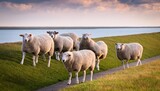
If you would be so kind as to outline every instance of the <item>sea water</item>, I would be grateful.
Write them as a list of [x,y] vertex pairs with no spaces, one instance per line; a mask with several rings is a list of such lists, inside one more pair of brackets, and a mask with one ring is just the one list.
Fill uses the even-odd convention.
[[0,29],[0,43],[13,42],[23,41],[22,40],[22,38],[18,35],[21,34],[28,33],[32,33],[33,35],[37,35],[46,33],[46,31],[57,31],[61,34],[62,33],[66,33],[71,32],[75,33],[80,37],[83,35],[81,34],[87,33],[92,34],[91,37],[94,38],[104,37],[117,36],[122,36],[127,35],[138,34],[147,33],[160,32],[160,28],[95,28],[83,29],[80,28],[76,29],[53,29],[55,30],[51,29],[16,29],[18,30],[14,29]]

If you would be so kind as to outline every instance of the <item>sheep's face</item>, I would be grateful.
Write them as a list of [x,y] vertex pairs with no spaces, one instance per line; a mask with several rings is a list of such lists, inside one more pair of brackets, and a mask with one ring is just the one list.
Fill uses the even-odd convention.
[[71,56],[71,53],[70,52],[66,52],[62,54],[62,62],[64,62],[64,63],[69,60],[70,60]]
[[47,31],[48,34],[54,39],[55,39],[58,33],[59,32],[53,31],[55,32],[51,31]]
[[82,35],[82,37],[83,39],[88,40],[90,39],[90,35],[92,34],[86,34],[88,33]]
[[117,50],[123,50],[124,48],[124,44],[120,43],[116,43],[115,47],[116,47]]
[[51,31],[47,31],[48,34],[53,38],[54,38],[54,33]]
[[54,39],[58,37],[57,36],[59,32],[54,31],[53,33],[54,37],[53,36]]
[[23,41],[26,42],[27,42],[31,39],[32,35],[33,34],[29,34],[25,33],[26,34],[20,34],[21,37],[23,37]]

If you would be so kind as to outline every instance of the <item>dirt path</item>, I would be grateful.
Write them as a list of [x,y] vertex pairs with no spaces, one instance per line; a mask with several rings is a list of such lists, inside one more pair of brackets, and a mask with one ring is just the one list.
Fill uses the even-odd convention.
[[[67,80],[66,80],[62,82],[57,83],[43,88],[36,90],[39,91],[58,91],[58,90],[69,86],[77,84],[74,82],[76,82],[75,78],[72,78],[72,84],[71,85],[67,85]],[[118,66],[120,67],[110,69],[106,71],[97,73],[94,74],[93,77],[94,80],[101,77],[105,76],[105,75],[114,73],[123,69],[123,67],[122,66]],[[145,64],[153,61],[157,59],[160,59],[160,55],[158,56],[143,60],[142,63],[143,64]],[[132,62],[134,63],[130,63],[129,66],[131,67],[136,65],[136,62]],[[87,75],[86,77],[86,81],[88,81],[90,77],[90,75]],[[80,82],[82,79],[82,77],[79,77]]]

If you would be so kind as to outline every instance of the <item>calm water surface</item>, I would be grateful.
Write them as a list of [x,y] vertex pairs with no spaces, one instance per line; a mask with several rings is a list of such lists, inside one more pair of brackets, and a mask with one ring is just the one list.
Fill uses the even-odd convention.
[[99,28],[97,29],[59,29],[55,30],[47,29],[21,29],[22,30],[8,29],[9,30],[5,29],[5,30],[0,29],[0,43],[11,42],[23,41],[22,40],[22,38],[18,35],[21,34],[28,33],[32,33],[33,35],[37,35],[46,33],[46,31],[58,31],[60,33],[64,33],[71,32],[75,33],[80,37],[83,35],[81,34],[88,33],[92,34],[92,38],[104,37],[117,36],[129,35],[134,34],[149,33],[156,32],[160,32],[160,28],[101,28],[103,29]]

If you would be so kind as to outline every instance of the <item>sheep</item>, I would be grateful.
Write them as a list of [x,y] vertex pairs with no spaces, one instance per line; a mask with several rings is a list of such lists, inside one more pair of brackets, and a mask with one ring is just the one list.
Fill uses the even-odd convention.
[[36,66],[36,63],[38,63],[38,59],[40,51],[43,55],[44,56],[47,52],[49,56],[48,65],[49,68],[50,66],[51,56],[53,56],[54,50],[54,42],[51,37],[47,34],[40,35],[34,36],[32,34],[24,33],[26,34],[22,34],[18,35],[21,36],[23,38],[22,43],[22,59],[20,64],[21,64],[23,65],[26,53],[32,53],[33,55],[33,66]]
[[57,33],[59,32],[53,31],[55,32],[49,31],[46,32],[53,38],[55,45],[55,49],[56,53],[55,51],[56,57],[57,58],[55,59],[60,60],[60,56],[62,52],[71,51],[73,50],[73,42],[72,38],[71,38],[67,36],[61,36]]
[[60,36],[67,36],[72,38],[73,42],[73,49],[77,51],[79,50],[79,37],[74,33],[62,33],[64,34],[60,34]]
[[128,61],[131,60],[137,60],[137,62],[136,66],[140,65],[138,64],[142,65],[141,60],[140,60],[142,56],[143,50],[143,46],[141,44],[137,43],[117,43],[115,44],[116,52],[117,56],[119,60],[121,60],[123,65],[123,69],[125,69],[124,61],[126,60],[127,66],[126,64],[127,68],[129,68]]
[[81,51],[66,52],[62,54],[62,61],[64,64],[66,68],[69,73],[69,79],[67,84],[69,85],[71,84],[72,72],[73,71],[77,72],[75,73],[76,77],[76,81],[77,85],[79,83],[78,74],[80,71],[83,71],[83,78],[82,82],[85,82],[86,76],[86,71],[89,67],[90,71],[90,75],[91,73],[90,80],[91,81],[92,81],[94,68],[95,68],[95,64],[96,58],[94,52],[90,50],[79,50]]
[[100,60],[105,59],[107,55],[108,51],[108,47],[106,43],[102,41],[95,42],[95,41],[90,38],[90,35],[92,34],[86,34],[88,33],[84,34],[83,33],[82,38],[80,42],[80,50],[87,49],[91,50],[95,53],[97,61],[96,62],[96,66],[97,70],[100,70],[99,67]]

